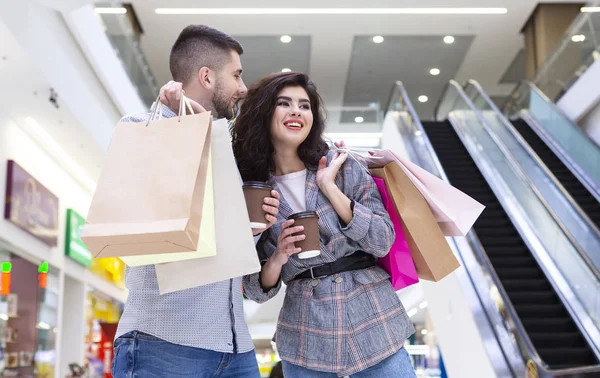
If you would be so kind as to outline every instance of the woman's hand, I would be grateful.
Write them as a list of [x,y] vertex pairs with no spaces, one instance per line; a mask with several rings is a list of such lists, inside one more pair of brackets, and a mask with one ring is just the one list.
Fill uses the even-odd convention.
[[346,152],[341,153],[337,152],[333,155],[333,157],[329,165],[330,166],[326,166],[327,158],[323,156],[319,162],[316,180],[319,188],[324,194],[328,195],[333,189],[338,189],[335,183],[335,179],[341,167],[348,157],[348,153]]
[[[179,82],[170,81],[162,87],[161,86],[160,93],[160,102],[168,107],[172,111],[176,114],[179,114],[181,95],[185,95],[185,91],[183,89],[183,84]],[[193,100],[188,98],[189,101],[195,114],[202,113],[206,111],[200,104]]]
[[298,226],[292,227],[295,221],[293,220],[289,220],[283,223],[277,244],[277,248],[275,252],[269,260],[274,264],[278,266],[282,266],[286,264],[291,256],[301,252],[301,248],[295,247],[294,243],[305,239],[307,237],[303,234],[293,235],[304,231],[304,226]]

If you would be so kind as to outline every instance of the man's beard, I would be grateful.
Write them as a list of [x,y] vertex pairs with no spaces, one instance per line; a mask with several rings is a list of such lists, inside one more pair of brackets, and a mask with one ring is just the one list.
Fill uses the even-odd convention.
[[234,118],[234,110],[231,106],[231,97],[226,96],[225,92],[219,83],[218,80],[212,97],[212,101],[216,114],[217,118],[223,118],[230,119]]

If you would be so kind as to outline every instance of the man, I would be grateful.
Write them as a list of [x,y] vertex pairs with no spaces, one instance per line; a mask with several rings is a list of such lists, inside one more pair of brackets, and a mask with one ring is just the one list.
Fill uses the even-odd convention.
[[[117,378],[132,377],[152,378],[191,377],[197,378],[212,377],[260,377],[252,341],[244,318],[241,287],[242,279],[238,278],[160,296],[154,265],[138,267],[127,267],[126,284],[129,294],[118,328],[114,348],[113,376]],[[241,45],[229,35],[206,26],[190,25],[182,31],[172,48],[170,58],[170,69],[174,80],[183,84],[171,83],[171,91],[177,90],[177,98],[182,90],[191,101],[196,112],[208,110],[217,118],[233,118],[235,105],[248,91],[241,78],[242,70],[240,56],[243,52]],[[279,205],[279,194],[272,192],[273,198],[265,198],[268,227],[276,221]],[[169,107],[177,110],[180,104],[172,102],[166,105],[154,104],[163,107],[163,116],[168,117],[177,116]],[[124,121],[139,122],[149,119],[150,113],[125,116]],[[255,236],[264,230],[253,230]],[[163,100],[168,101],[162,90]]]

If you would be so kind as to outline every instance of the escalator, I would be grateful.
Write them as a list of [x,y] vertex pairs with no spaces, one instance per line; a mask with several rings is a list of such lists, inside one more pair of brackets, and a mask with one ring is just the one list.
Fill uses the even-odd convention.
[[519,118],[511,122],[520,134],[531,147],[562,185],[595,225],[600,229],[600,203],[576,177],[570,170],[527,123],[525,120]]
[[598,360],[556,292],[510,219],[449,121],[442,122],[422,122],[424,129],[450,182],[459,189],[485,205],[486,209],[476,223],[473,228],[507,295],[523,325],[528,336],[540,357],[552,370],[597,365]]

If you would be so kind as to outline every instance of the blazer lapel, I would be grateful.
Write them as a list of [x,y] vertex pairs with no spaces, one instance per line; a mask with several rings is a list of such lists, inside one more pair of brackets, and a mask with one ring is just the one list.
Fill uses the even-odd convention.
[[316,181],[316,171],[311,170],[307,170],[306,185],[305,184],[306,190],[305,194],[306,198],[306,207],[307,211],[317,211],[317,205],[319,193],[320,192]]

